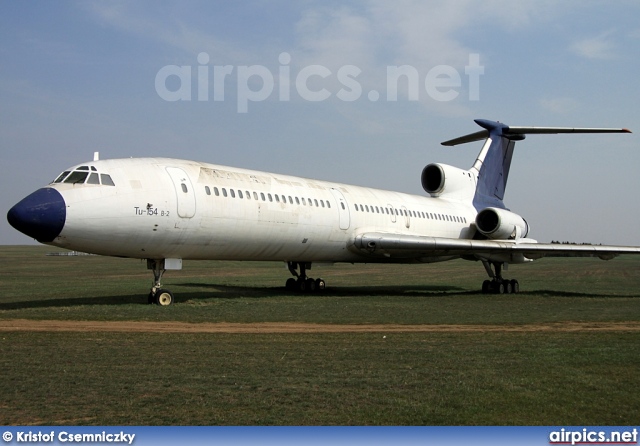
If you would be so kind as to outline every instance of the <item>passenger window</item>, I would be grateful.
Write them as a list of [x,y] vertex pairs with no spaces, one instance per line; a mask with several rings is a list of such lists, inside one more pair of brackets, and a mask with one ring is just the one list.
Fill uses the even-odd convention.
[[249,191],[245,191],[247,199],[251,200],[249,199],[251,199],[251,195]]
[[100,184],[99,177],[97,173],[91,173],[87,181],[87,184]]
[[222,188],[222,193],[224,197],[225,197],[229,196],[227,194],[226,188]]
[[268,198],[270,202],[273,202],[273,199],[271,194],[270,193],[266,194],[268,195]]
[[276,193],[275,195],[275,201],[279,203],[280,201],[279,197]]
[[115,186],[114,182],[113,181],[110,176],[111,175],[105,174],[100,174],[101,181],[102,185]]
[[343,210],[346,210],[346,208],[344,204],[345,203],[340,202],[342,203],[340,203]]
[[262,193],[260,194],[262,201],[266,201],[266,199],[264,193]]
[[300,205],[300,201],[298,197],[295,197],[296,204],[299,205]]
[[211,195],[211,191],[209,187],[210,186],[205,186],[205,191],[207,195]]
[[216,187],[214,187],[214,192],[215,196],[219,196],[219,189]]
[[181,183],[181,188],[184,193],[187,193],[188,191],[188,189],[186,185],[187,184]]
[[255,200],[258,200],[258,196],[257,192],[253,192],[253,196]]
[[[327,208],[331,208],[331,205],[329,201],[326,201]],[[343,207],[344,209],[344,205],[343,203]]]
[[240,189],[238,192],[238,197],[241,199],[245,198],[243,197],[243,193]]
[[235,191],[232,189],[230,189],[230,194],[232,198],[235,198]]
[[301,199],[302,201],[302,203],[305,207],[306,205],[306,201],[304,197],[302,197]]

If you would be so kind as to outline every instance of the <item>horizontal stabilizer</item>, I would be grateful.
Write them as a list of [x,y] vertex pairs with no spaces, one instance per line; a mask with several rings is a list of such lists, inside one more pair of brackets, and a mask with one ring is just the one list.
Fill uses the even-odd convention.
[[[581,133],[631,133],[630,130],[623,128],[582,128],[560,127],[538,127],[516,126],[510,126],[497,122],[487,120],[477,119],[475,122],[486,129],[473,133],[440,143],[446,146],[453,146],[476,141],[488,138],[491,132],[497,132],[499,136],[508,138],[512,135],[541,134]],[[517,137],[513,139],[522,139],[522,137]]]

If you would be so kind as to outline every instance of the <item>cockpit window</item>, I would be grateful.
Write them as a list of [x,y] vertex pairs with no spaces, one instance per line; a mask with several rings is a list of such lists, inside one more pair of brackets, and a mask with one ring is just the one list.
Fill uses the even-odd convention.
[[88,171],[74,171],[66,178],[64,182],[67,183],[75,184],[84,183],[88,175]]
[[102,185],[116,186],[115,185],[110,176],[111,175],[105,174],[100,174],[102,183]]
[[52,183],[85,184],[115,186],[114,182],[109,174],[102,173],[98,173],[96,166],[80,166],[71,171],[65,171],[56,178]]
[[64,171],[64,172],[57,177],[57,179],[52,183],[59,183],[63,181],[66,176],[71,172],[69,171]]
[[88,184],[100,184],[100,182],[99,177],[97,173],[94,172],[90,174],[86,182]]

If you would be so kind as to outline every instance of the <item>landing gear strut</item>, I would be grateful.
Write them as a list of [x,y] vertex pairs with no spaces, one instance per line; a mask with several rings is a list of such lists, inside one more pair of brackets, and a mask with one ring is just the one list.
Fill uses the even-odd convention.
[[306,269],[311,269],[311,263],[299,262],[287,262],[288,269],[295,278],[289,278],[286,283],[286,287],[288,290],[304,292],[314,292],[324,290],[326,286],[326,284],[324,280],[320,278],[315,280],[306,276]]
[[162,306],[166,306],[171,305],[174,301],[174,295],[167,289],[162,289],[161,280],[165,270],[165,260],[163,259],[157,260],[147,259],[147,268],[152,270],[154,275],[154,281],[148,296],[148,304],[156,304]]
[[[485,294],[502,294],[519,293],[519,282],[514,279],[510,280],[502,278],[502,270],[504,263],[500,262],[495,262],[491,263],[483,260],[482,262],[488,274],[493,280],[484,280],[482,287],[482,292]],[[492,264],[495,270],[495,273],[492,269]]]

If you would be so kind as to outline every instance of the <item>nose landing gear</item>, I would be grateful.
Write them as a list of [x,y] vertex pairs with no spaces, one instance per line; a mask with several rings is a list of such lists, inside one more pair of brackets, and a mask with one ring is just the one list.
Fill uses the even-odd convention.
[[171,291],[162,288],[161,279],[165,271],[165,259],[157,260],[147,259],[147,268],[152,270],[154,275],[154,282],[147,299],[149,304],[156,304],[162,306],[170,306],[174,301],[174,297]]

